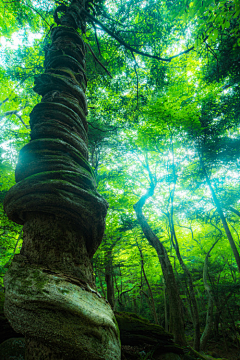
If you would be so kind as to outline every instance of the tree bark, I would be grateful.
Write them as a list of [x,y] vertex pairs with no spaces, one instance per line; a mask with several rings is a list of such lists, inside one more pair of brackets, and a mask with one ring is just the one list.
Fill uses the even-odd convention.
[[222,223],[224,229],[234,255],[237,265],[239,273],[240,271],[240,256],[230,230],[227,222],[225,217],[219,200],[213,188],[209,177],[205,168],[204,163],[201,156],[199,156],[202,169],[204,173],[207,184],[212,195],[212,198],[216,207]]
[[115,303],[114,288],[113,274],[112,263],[112,248],[110,247],[109,249],[105,251],[105,279],[107,286],[107,299],[113,310],[114,308]]
[[[15,255],[10,268],[5,277],[5,313],[14,330],[26,336],[26,360],[58,360],[99,359],[120,360],[120,347],[119,334],[114,316],[110,306],[96,291],[91,263],[91,259],[101,242],[104,230],[108,203],[96,192],[96,184],[93,172],[88,162],[87,133],[87,103],[85,93],[87,82],[85,71],[85,59],[86,47],[77,29],[85,29],[85,20],[81,13],[83,8],[88,9],[88,1],[77,2],[73,0],[70,6],[59,5],[53,17],[59,26],[53,28],[51,32],[51,43],[45,50],[45,72],[36,78],[34,90],[43,97],[40,103],[36,105],[30,115],[31,141],[21,150],[16,170],[16,185],[9,190],[4,202],[4,208],[9,218],[15,222],[23,225],[23,245],[20,254]],[[57,18],[59,12],[63,13],[61,19]]]
[[207,344],[208,341],[212,331],[213,315],[214,298],[213,297],[212,290],[207,280],[208,263],[208,259],[212,250],[218,241],[217,239],[208,252],[205,258],[204,266],[203,271],[203,279],[204,287],[207,293],[208,297],[208,305],[206,319],[206,324],[200,340],[200,350],[205,351]]
[[189,290],[189,294],[190,300],[192,307],[190,307],[192,314],[192,318],[194,326],[194,349],[199,352],[200,346],[200,323],[199,316],[198,307],[194,291],[194,287],[191,274],[184,262],[180,253],[179,246],[176,234],[173,220],[173,216],[169,215],[169,220],[172,237],[172,241],[177,257],[186,277],[188,285]]
[[155,304],[151,287],[147,278],[144,266],[144,262],[142,250],[139,245],[137,241],[136,240],[137,245],[140,255],[141,263],[141,267],[144,277],[145,280],[149,291],[151,302],[152,311],[155,323],[158,324],[159,324],[158,317],[157,319],[157,314]]
[[240,217],[240,211],[239,211],[231,206],[230,206],[227,208],[238,216]]
[[164,325],[165,331],[169,332],[168,316],[168,310],[167,301],[166,286],[164,281],[164,277],[163,276],[163,281],[164,287],[163,292],[164,290],[163,296],[164,294],[164,319],[165,327]]
[[153,246],[156,251],[161,265],[166,286],[169,299],[169,304],[171,315],[172,325],[172,329],[174,337],[174,341],[186,347],[187,343],[185,338],[184,329],[184,325],[181,300],[179,294],[173,271],[172,266],[165,248],[158,238],[154,233],[147,222],[147,221],[142,212],[142,209],[147,199],[153,195],[154,191],[154,184],[148,190],[133,207],[136,213],[138,221],[146,238],[151,246]]

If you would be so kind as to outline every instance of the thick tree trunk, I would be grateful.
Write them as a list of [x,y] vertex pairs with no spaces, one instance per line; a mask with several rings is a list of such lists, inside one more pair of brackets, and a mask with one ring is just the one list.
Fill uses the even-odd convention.
[[[120,347],[119,336],[114,315],[108,303],[96,292],[92,268],[90,260],[101,242],[103,234],[108,203],[97,193],[93,171],[88,163],[87,134],[87,104],[85,94],[87,82],[85,71],[85,45],[77,30],[78,26],[84,27],[84,20],[81,16],[81,6],[86,7],[86,2],[73,2],[68,8],[63,4],[56,10],[55,19],[59,26],[52,29],[51,36],[52,43],[46,48],[45,72],[35,80],[35,91],[43,97],[30,114],[31,140],[21,151],[16,171],[16,185],[10,189],[5,199],[5,210],[9,218],[17,223],[24,225],[23,246],[19,255],[15,255],[10,268],[4,279],[5,287],[5,313],[13,328],[26,336],[26,360],[41,360],[115,359],[120,360]],[[58,20],[58,11],[65,14]]]
[[134,209],[136,213],[138,221],[141,226],[142,230],[148,241],[151,246],[153,246],[156,251],[161,265],[166,286],[169,300],[169,304],[171,315],[172,326],[172,330],[174,337],[174,341],[182,345],[187,345],[184,332],[184,325],[181,300],[179,294],[178,289],[170,260],[169,259],[167,252],[163,245],[158,238],[154,233],[147,222],[142,212],[142,208],[149,197],[153,195],[154,191],[154,186],[152,186],[147,192],[146,194],[142,196],[140,200],[134,205]]

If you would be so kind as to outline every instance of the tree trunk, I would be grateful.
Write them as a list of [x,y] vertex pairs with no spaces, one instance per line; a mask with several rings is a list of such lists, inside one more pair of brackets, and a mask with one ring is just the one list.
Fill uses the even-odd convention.
[[164,290],[164,319],[165,327],[164,325],[165,331],[169,332],[167,331],[169,331],[168,320],[168,310],[167,301],[166,286],[164,281],[164,277],[163,276]]
[[239,211],[231,206],[230,206],[227,208],[238,216],[240,217],[240,211]]
[[184,329],[184,325],[181,300],[179,294],[173,271],[172,266],[165,248],[158,238],[154,233],[147,222],[142,212],[142,209],[147,199],[153,195],[154,191],[154,186],[151,186],[147,193],[141,197],[139,201],[133,206],[137,216],[138,221],[141,226],[142,230],[150,245],[153,246],[156,251],[161,265],[166,286],[169,300],[169,306],[171,314],[172,328],[173,333],[174,337],[174,341],[186,347],[187,343],[185,338]]
[[[86,47],[77,30],[80,23],[83,30],[85,21],[81,14],[81,6],[87,7],[84,0],[81,5],[73,1],[69,7],[62,5],[57,8],[54,17],[59,25],[51,30],[51,44],[46,48],[45,73],[36,78],[34,90],[43,98],[30,114],[31,140],[20,152],[16,173],[16,185],[10,189],[5,199],[4,208],[9,218],[15,222],[24,225],[23,245],[20,254],[15,255],[10,268],[5,277],[5,313],[14,330],[26,336],[26,360],[41,360],[116,359],[120,359],[120,345],[118,331],[111,307],[96,291],[94,282],[91,259],[102,240],[108,203],[97,193],[94,175],[88,162],[87,135],[87,104],[85,94],[87,82],[85,71],[85,59]],[[60,10],[63,14],[61,19],[57,18]]]
[[169,218],[171,232],[173,237],[172,242],[176,252],[177,257],[186,277],[188,285],[189,290],[189,294],[190,300],[192,307],[190,307],[192,313],[192,317],[194,326],[194,349],[199,352],[200,346],[200,325],[198,307],[194,291],[194,287],[191,274],[184,262],[180,253],[177,237],[175,232],[174,221],[173,223],[173,218],[171,215],[171,219]]
[[151,302],[151,306],[154,319],[155,323],[158,324],[159,324],[158,317],[157,319],[157,314],[154,300],[152,290],[146,275],[144,266],[144,262],[142,250],[139,245],[137,241],[136,240],[137,245],[140,255],[141,263],[141,267],[144,277],[145,280],[149,291]]
[[205,176],[206,181],[209,188],[211,192],[214,203],[217,209],[219,215],[222,222],[222,224],[229,242],[235,258],[239,272],[240,272],[240,256],[230,230],[222,209],[220,202],[213,188],[209,177],[206,170],[202,159],[200,155],[200,163]]
[[105,279],[107,287],[107,299],[113,310],[114,308],[115,301],[114,292],[114,283],[113,278],[112,259],[112,248],[111,248],[105,251]]
[[213,315],[213,310],[214,300],[211,287],[210,286],[207,281],[208,261],[208,259],[212,250],[218,241],[217,239],[208,252],[205,258],[203,273],[203,277],[204,287],[208,295],[208,305],[206,319],[206,324],[200,340],[200,350],[205,351],[207,344],[208,341],[212,331]]

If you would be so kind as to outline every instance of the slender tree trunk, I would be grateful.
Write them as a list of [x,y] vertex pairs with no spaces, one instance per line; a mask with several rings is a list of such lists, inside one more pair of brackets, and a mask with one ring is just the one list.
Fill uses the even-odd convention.
[[209,188],[211,192],[214,203],[216,207],[222,223],[224,229],[234,255],[238,267],[239,273],[240,271],[240,256],[230,230],[222,209],[220,202],[213,188],[209,177],[206,170],[202,159],[200,155],[200,163],[205,176],[206,181]]
[[138,221],[141,226],[142,230],[148,241],[151,246],[153,246],[156,251],[161,265],[166,286],[169,299],[169,304],[171,315],[172,325],[172,329],[174,337],[175,342],[185,346],[187,343],[185,338],[184,329],[184,325],[181,302],[171,263],[165,248],[158,238],[154,233],[147,222],[142,212],[142,209],[147,199],[153,195],[154,191],[154,186],[152,185],[150,189],[146,192],[134,206]]
[[180,253],[179,246],[175,230],[173,219],[169,217],[170,226],[173,239],[172,240],[173,245],[175,249],[177,257],[186,277],[188,285],[190,301],[192,306],[190,308],[192,313],[192,317],[194,326],[194,349],[199,352],[200,346],[200,325],[198,307],[195,295],[194,288],[194,287],[191,274],[184,262]]
[[165,331],[169,332],[167,331],[169,331],[168,318],[168,311],[167,300],[166,287],[165,282],[163,277],[164,289],[164,311],[165,327]]
[[174,219],[174,202],[175,190],[177,178],[175,163],[174,148],[172,136],[171,134],[170,138],[170,142],[172,157],[172,164],[171,164],[173,179],[173,186],[170,192],[170,211],[166,214],[168,219],[171,235],[171,242],[175,250],[179,263],[183,270],[187,280],[189,290],[190,306],[190,310],[192,314],[192,318],[194,327],[194,349],[199,351],[200,345],[200,325],[198,307],[194,291],[194,288],[191,274],[188,269],[184,262],[180,253],[178,241],[175,230]]
[[106,298],[105,288],[104,290],[101,274],[101,270],[96,267],[98,266],[95,266],[96,274],[97,277],[99,281],[100,285],[100,287],[102,291],[103,296]]
[[[87,82],[85,71],[85,59],[86,47],[77,30],[79,23],[84,30],[85,19],[81,14],[81,8],[87,9],[88,1],[77,2],[73,1],[70,6],[60,5],[53,16],[59,26],[53,28],[51,32],[51,44],[46,48],[45,73],[36,78],[34,90],[43,98],[30,114],[31,140],[21,151],[16,171],[16,185],[10,189],[5,199],[4,208],[9,218],[15,222],[23,225],[23,245],[20,254],[15,255],[10,268],[5,277],[5,313],[14,330],[26,336],[26,360],[79,360],[120,359],[120,345],[118,331],[112,310],[103,298],[97,293],[94,282],[91,259],[102,240],[108,203],[97,193],[93,171],[88,163],[87,134],[87,104],[85,93]],[[61,19],[57,18],[60,11],[63,15]]]
[[151,306],[154,319],[155,323],[158,324],[159,324],[156,311],[155,304],[151,287],[147,278],[144,266],[144,262],[142,250],[136,240],[137,245],[140,255],[141,263],[141,267],[144,277],[145,280],[149,291],[151,302]]
[[211,287],[208,283],[207,279],[208,263],[208,259],[212,250],[218,241],[217,239],[208,252],[205,258],[204,266],[203,271],[203,277],[204,287],[207,293],[208,297],[208,305],[206,319],[206,324],[200,340],[200,350],[205,351],[207,344],[208,341],[212,331],[213,317],[213,312],[214,300]]
[[107,286],[107,299],[113,310],[114,308],[115,301],[114,290],[114,281],[113,277],[112,260],[112,248],[111,248],[105,251],[105,279]]

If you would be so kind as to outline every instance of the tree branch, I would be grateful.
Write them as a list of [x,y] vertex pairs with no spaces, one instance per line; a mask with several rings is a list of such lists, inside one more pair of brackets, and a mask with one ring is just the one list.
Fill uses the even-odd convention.
[[174,58],[187,53],[194,49],[194,46],[189,49],[171,57],[167,58],[163,58],[156,55],[152,55],[148,53],[143,52],[133,48],[126,43],[125,41],[120,38],[110,30],[101,22],[98,20],[93,16],[83,9],[81,9],[81,12],[87,17],[97,24],[107,33],[116,40],[127,49],[131,51],[133,54],[133,52],[143,56],[151,58],[162,61],[169,62]]
[[112,78],[112,75],[111,74],[106,68],[100,61],[96,56],[91,48],[89,44],[86,43],[86,44],[94,58],[101,67],[106,71],[108,75]]
[[18,114],[18,113],[21,109],[19,110],[14,110],[5,112],[4,114],[0,116],[0,119],[7,116],[16,115],[20,120],[24,126],[28,129],[30,129],[30,126],[25,123],[21,116],[21,115]]
[[231,206],[229,206],[228,209],[232,212],[239,216],[240,218],[240,211],[239,211]]
[[8,97],[0,103],[0,107],[1,106],[10,99]]
[[99,128],[94,126],[94,125],[91,124],[93,123],[88,122],[88,126],[89,125],[93,128],[99,131],[104,132],[114,131],[118,129],[121,129],[121,127],[114,127],[113,129],[103,130]]

